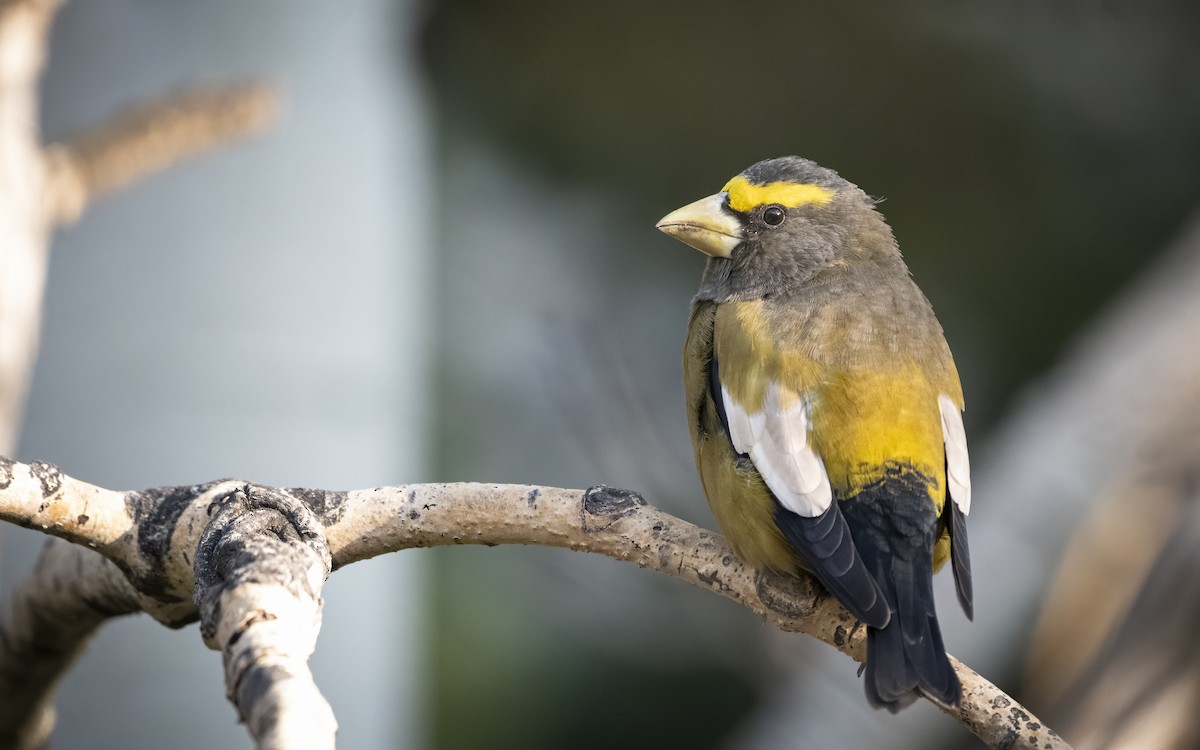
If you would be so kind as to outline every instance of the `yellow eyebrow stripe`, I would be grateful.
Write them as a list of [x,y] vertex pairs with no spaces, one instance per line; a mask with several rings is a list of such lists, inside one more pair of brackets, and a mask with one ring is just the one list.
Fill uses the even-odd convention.
[[823,205],[833,201],[833,190],[814,184],[778,181],[763,185],[752,184],[740,175],[730,180],[722,190],[729,194],[730,207],[739,212],[746,212],[757,206],[767,204],[777,204],[790,208],[810,204]]

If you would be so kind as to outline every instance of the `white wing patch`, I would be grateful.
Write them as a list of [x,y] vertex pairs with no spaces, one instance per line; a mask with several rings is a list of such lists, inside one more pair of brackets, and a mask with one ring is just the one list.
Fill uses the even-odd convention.
[[784,507],[804,517],[816,517],[831,505],[832,493],[827,473],[820,458],[808,444],[809,424],[805,399],[773,381],[767,389],[762,410],[750,413],[735,400],[723,385],[721,390],[733,445],[739,453],[748,454],[770,490]]
[[969,514],[971,498],[971,486],[969,460],[965,431],[960,410],[948,396],[940,393],[939,400],[945,446],[948,490],[951,498],[965,516]]

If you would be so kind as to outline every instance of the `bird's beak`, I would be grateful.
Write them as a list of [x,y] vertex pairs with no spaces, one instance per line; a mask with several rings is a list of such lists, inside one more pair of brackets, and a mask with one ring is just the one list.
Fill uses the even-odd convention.
[[727,193],[721,192],[691,203],[668,214],[657,223],[657,228],[669,235],[709,256],[727,258],[731,256],[734,250],[744,239],[742,224],[734,214],[725,207]]

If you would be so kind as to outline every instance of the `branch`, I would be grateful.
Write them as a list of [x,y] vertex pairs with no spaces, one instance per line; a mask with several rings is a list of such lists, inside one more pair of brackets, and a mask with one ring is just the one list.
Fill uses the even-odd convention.
[[161,171],[183,159],[263,131],[274,118],[278,102],[271,90],[260,84],[248,83],[205,88],[171,94],[161,99],[140,105],[116,116],[109,122],[71,142],[46,147],[48,212],[56,223],[70,223],[77,219],[87,205],[97,198]]
[[30,576],[12,594],[12,606],[0,614],[0,693],[5,699],[0,701],[0,748],[40,748],[47,746],[54,723],[54,711],[50,699],[58,680],[79,654],[94,631],[108,618],[139,611],[136,595],[129,583],[113,563],[83,547],[52,539],[47,542]]
[[[224,650],[229,692],[244,719],[255,712],[246,702],[283,693],[282,682],[297,679],[294,671],[265,668],[237,671],[263,681],[248,691],[228,669],[238,646],[255,628],[271,628],[274,639],[296,627],[311,628],[313,614],[305,599],[319,600],[322,550],[326,545],[332,569],[399,549],[458,544],[538,544],[598,553],[670,575],[737,602],[783,630],[807,633],[860,661],[865,657],[865,638],[849,614],[808,576],[792,577],[754,570],[740,563],[719,536],[656,509],[635,493],[600,486],[586,491],[542,487],[478,484],[425,484],[353,491],[283,490],[226,480],[203,485],[123,493],[101,489],[68,477],[49,464],[27,464],[0,462],[0,518],[94,547],[125,571],[148,611],[161,621],[175,626],[200,618],[207,643]],[[960,707],[939,706],[992,747],[1067,748],[1066,744],[1021,706],[975,672],[954,661],[965,691]],[[285,651],[289,665],[312,650],[307,634],[296,644],[262,639]],[[248,541],[230,536],[234,518],[256,539],[273,539],[270,551],[252,549]],[[275,542],[311,550],[285,564]],[[211,604],[241,598],[237,617],[221,613],[230,607]],[[240,492],[247,507],[231,516],[230,505]],[[267,581],[269,592],[250,592],[250,581]],[[247,576],[240,555],[259,570]],[[261,747],[267,747],[258,728],[249,724]],[[194,588],[200,610],[189,603]]]

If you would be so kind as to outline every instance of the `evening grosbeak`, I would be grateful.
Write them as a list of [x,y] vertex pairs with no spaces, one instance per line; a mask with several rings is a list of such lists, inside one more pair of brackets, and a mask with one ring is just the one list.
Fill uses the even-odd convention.
[[931,575],[951,560],[959,601],[969,618],[974,610],[965,520],[971,503],[968,453],[962,418],[963,398],[955,363],[930,305],[911,278],[890,229],[869,195],[834,172],[797,156],[758,162],[728,182],[720,192],[669,213],[657,228],[709,256],[691,314],[684,354],[686,402],[696,462],[712,511],[734,551],[746,564],[792,573],[801,567],[814,575],[867,629],[866,693],[870,704],[896,712],[923,693],[946,704],[958,704],[963,689],[946,656],[935,609]]

